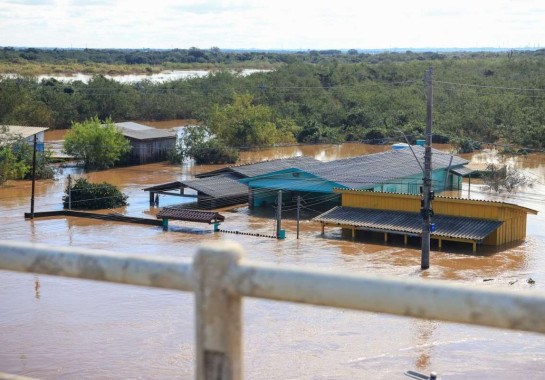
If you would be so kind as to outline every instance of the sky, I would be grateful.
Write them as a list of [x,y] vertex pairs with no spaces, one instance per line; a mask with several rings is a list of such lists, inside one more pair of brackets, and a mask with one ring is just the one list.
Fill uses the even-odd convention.
[[457,48],[545,48],[545,0],[414,0],[410,1],[376,0],[331,0],[327,1],[269,0],[62,0],[0,0],[0,46],[56,47],[69,48],[203,48],[218,47],[224,49],[284,49],[288,50],[329,49]]

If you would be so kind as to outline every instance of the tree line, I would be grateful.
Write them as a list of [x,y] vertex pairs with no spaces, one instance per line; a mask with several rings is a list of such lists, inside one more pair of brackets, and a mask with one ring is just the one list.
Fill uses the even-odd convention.
[[257,73],[243,77],[229,71],[217,71],[205,77],[158,83],[144,81],[132,84],[122,84],[98,75],[87,83],[79,82],[64,83],[51,78],[37,82],[33,77],[0,78],[0,123],[42,126],[53,128],[69,128],[73,122],[81,122],[96,116],[101,120],[109,118],[116,122],[136,119],[157,120],[180,118],[196,119],[229,146],[251,147],[294,142],[312,143],[352,141],[383,141],[388,138],[403,139],[402,133],[413,140],[423,137],[425,114],[425,87],[422,80],[425,70],[431,65],[434,70],[434,100],[433,123],[437,141],[457,140],[490,143],[507,142],[537,149],[545,149],[545,55],[543,51],[498,53],[388,53],[367,56],[356,51],[346,53],[332,52],[305,52],[300,59],[297,54],[266,53],[283,56],[283,64],[273,71]]

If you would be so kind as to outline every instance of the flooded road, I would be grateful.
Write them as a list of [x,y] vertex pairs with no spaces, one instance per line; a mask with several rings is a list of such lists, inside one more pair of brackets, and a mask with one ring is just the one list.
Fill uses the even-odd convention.
[[[467,246],[453,246],[441,252],[432,244],[431,269],[421,274],[419,247],[365,240],[349,241],[333,228],[326,229],[326,238],[320,237],[320,225],[309,221],[301,222],[301,239],[295,239],[296,223],[290,214],[283,223],[287,236],[285,241],[228,234],[214,234],[208,225],[173,223],[173,231],[165,232],[155,227],[73,218],[23,220],[23,213],[29,210],[30,182],[17,181],[0,188],[1,239],[45,243],[60,246],[75,246],[157,256],[192,257],[198,244],[206,240],[235,240],[245,248],[247,257],[258,260],[358,273],[374,273],[409,278],[424,277],[463,282],[479,287],[509,288],[524,291],[545,290],[545,155],[534,154],[517,159],[517,164],[535,178],[534,187],[509,195],[492,196],[473,180],[470,198],[505,200],[538,210],[539,215],[529,215],[526,241],[497,252],[481,249],[477,255],[471,255]],[[0,271],[0,371],[35,377],[60,379],[193,378],[193,298],[191,294],[38,275]],[[545,377],[545,336],[541,335],[418,320],[383,315],[260,300],[246,299],[244,309],[244,351],[245,379],[341,379],[364,378],[382,379],[403,378],[403,371],[437,372],[445,379],[465,378],[504,379]],[[176,166],[160,163],[88,173],[76,168],[64,168],[56,180],[38,182],[36,188],[36,211],[59,210],[67,175],[88,177],[92,182],[107,181],[120,187],[129,197],[129,205],[116,211],[133,216],[152,217],[158,210],[149,206],[148,194],[140,189],[156,184],[188,178],[223,166]],[[241,163],[306,154],[326,161],[380,151],[389,147],[356,144],[289,147],[241,153]],[[221,210],[226,219],[221,228],[272,234],[276,225],[270,212],[239,207]],[[481,153],[469,157],[475,166],[486,162],[488,155]],[[161,197],[160,206],[179,203],[179,199]],[[467,198],[469,190],[466,184],[459,195]],[[527,283],[528,277],[536,281],[533,285]],[[310,209],[302,215],[311,217]]]

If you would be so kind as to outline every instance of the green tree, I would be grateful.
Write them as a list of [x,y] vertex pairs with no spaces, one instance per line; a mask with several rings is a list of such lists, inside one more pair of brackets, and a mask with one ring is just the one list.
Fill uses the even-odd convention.
[[78,159],[83,161],[86,168],[95,169],[103,169],[111,167],[121,159],[131,148],[129,142],[116,127],[111,119],[107,119],[103,125],[96,116],[81,123],[73,123],[72,128],[65,136],[64,149],[66,153],[73,156]]
[[235,96],[233,103],[225,106],[213,106],[208,118],[207,123],[210,131],[229,146],[236,147],[245,147],[268,146],[282,142],[294,142],[293,123],[276,117],[270,107],[263,105],[254,105],[252,95],[246,94]]

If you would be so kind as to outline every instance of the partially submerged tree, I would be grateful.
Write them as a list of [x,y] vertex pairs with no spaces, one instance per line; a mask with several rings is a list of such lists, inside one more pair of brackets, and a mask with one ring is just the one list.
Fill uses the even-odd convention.
[[233,148],[228,147],[219,139],[215,136],[211,136],[206,127],[198,126],[194,127],[185,127],[183,134],[174,151],[169,153],[169,161],[173,163],[180,163],[188,159],[194,158],[197,164],[212,164],[235,163],[238,159],[238,150]]
[[72,128],[67,134],[65,138],[64,147],[65,152],[84,162],[85,168],[96,169],[105,169],[113,166],[122,159],[123,156],[130,151],[131,147],[129,142],[117,128],[111,119],[107,119],[103,125],[96,116],[81,123],[73,123]]
[[502,159],[489,163],[482,177],[485,184],[488,189],[497,192],[501,192],[506,191],[510,193],[520,188],[532,186],[533,181],[519,169],[515,167],[512,163],[506,162]]
[[76,180],[71,188],[67,186],[65,190],[65,194],[62,199],[64,208],[68,208],[70,202],[73,209],[103,209],[120,207],[127,205],[128,196],[120,191],[113,185],[105,182],[101,183],[91,183],[82,177]]

